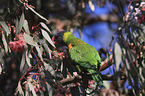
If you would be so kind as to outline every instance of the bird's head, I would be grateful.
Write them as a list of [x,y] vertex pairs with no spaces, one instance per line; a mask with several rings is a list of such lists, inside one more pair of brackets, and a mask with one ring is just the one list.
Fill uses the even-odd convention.
[[52,37],[52,41],[53,41],[55,45],[56,43],[56,46],[64,46],[66,43],[67,39],[69,35],[72,35],[72,33],[68,31],[60,31],[60,32],[56,34],[56,35]]

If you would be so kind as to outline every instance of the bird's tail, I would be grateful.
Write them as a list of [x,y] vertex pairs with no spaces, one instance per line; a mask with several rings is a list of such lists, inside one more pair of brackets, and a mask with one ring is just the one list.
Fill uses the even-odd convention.
[[91,75],[93,79],[97,84],[98,85],[102,85],[103,83],[103,81],[99,72],[99,71],[91,69],[87,69],[88,71]]

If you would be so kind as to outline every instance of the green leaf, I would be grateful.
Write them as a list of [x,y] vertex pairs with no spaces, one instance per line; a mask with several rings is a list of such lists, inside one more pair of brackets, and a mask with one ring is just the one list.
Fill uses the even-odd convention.
[[51,60],[51,51],[46,42],[46,39],[44,37],[43,39],[39,39],[38,43],[39,41],[39,44],[43,45],[44,51],[46,51],[46,54],[48,54]]
[[31,96],[29,95],[30,93],[28,87],[29,87],[28,84],[25,84],[25,89],[26,87],[25,94],[24,96]]
[[0,21],[0,24],[5,31],[6,31],[7,35],[7,37],[10,33],[9,27],[7,25],[5,21]]
[[33,82],[31,77],[29,77],[28,81],[28,85],[30,89],[30,91],[32,91],[33,96],[37,96],[36,91],[35,93],[34,85],[31,83]]
[[103,81],[103,86],[107,89],[109,90],[110,88],[110,83],[107,81]]
[[42,34],[47,41],[54,47],[55,47],[55,46],[52,41],[50,37],[46,31],[42,29],[41,28]]
[[24,33],[24,38],[26,42],[30,45],[35,46],[37,46],[34,40],[33,41],[33,37],[32,37],[28,34]]
[[39,47],[37,43],[36,42],[36,46],[35,47],[38,53],[38,55],[41,59],[42,61],[42,49],[40,48]]
[[24,20],[24,22],[23,27],[26,33],[29,34],[30,34],[29,28],[27,20]]
[[24,18],[24,13],[22,13],[19,23],[18,28],[18,33],[15,33],[18,35],[21,31],[22,27],[24,23],[25,17]]
[[20,95],[24,96],[24,93],[22,89],[21,82],[19,80],[17,89],[20,94]]
[[46,52],[49,54],[50,60],[51,58],[51,52],[48,46],[46,45],[48,44],[43,44],[44,47]]
[[20,72],[22,72],[25,64],[25,54],[27,53],[23,53],[20,65]]
[[50,29],[44,24],[46,23],[41,22],[40,23],[42,26],[44,28],[51,33]]
[[5,56],[5,50],[1,48],[0,49],[0,75],[2,71],[4,66],[3,56]]
[[116,66],[116,70],[119,71],[120,64],[122,59],[122,51],[120,46],[118,42],[116,42],[114,46],[114,49],[113,54],[115,55],[113,55],[115,59],[114,61]]
[[55,72],[53,68],[48,64],[44,62],[45,70],[46,70],[50,72],[52,76],[55,76]]
[[5,38],[4,34],[2,32],[2,39],[5,50],[6,54],[8,51],[8,45]]
[[39,17],[47,22],[49,22],[47,19],[34,10],[31,6],[27,5],[26,6]]
[[18,18],[16,18],[15,26],[16,30],[16,34],[18,34],[18,30],[19,24]]
[[27,55],[28,51],[26,51],[26,61],[29,67],[31,67],[30,58],[27,56],[29,55],[28,53]]
[[51,86],[47,83],[46,82],[47,91],[48,89],[49,96],[53,96],[53,91]]

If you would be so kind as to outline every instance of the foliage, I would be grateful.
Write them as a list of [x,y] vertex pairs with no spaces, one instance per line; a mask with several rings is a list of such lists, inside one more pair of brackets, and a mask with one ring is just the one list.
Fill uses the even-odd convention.
[[[123,24],[119,24],[121,25],[116,33],[117,37],[116,40],[117,42],[114,47],[114,56],[116,67],[116,72],[121,71],[125,72],[126,75],[128,79],[127,80],[127,85],[129,85],[132,87],[132,91],[135,96],[137,96],[140,94],[144,94],[143,89],[144,91],[144,76],[143,72],[145,61],[145,56],[144,51],[145,53],[144,46],[145,41],[144,24],[144,12],[145,2],[141,2],[141,3],[135,6],[133,6],[129,5],[129,7],[128,11],[125,16]],[[117,78],[118,86],[122,86],[118,83],[120,82],[120,78]],[[141,21],[140,16],[142,16],[142,20]],[[122,64],[124,65],[121,65],[121,60],[122,60]],[[131,1],[130,4],[132,3]],[[120,63],[118,63],[119,61]]]
[[[46,12],[42,12],[42,10],[36,11],[40,8],[32,6],[34,1],[22,0],[15,1],[8,1],[8,9],[1,12],[0,23],[0,63],[0,83],[1,87],[0,95],[24,95],[35,96],[40,95],[59,96],[68,95],[72,94],[73,96],[85,94],[98,95],[98,94],[103,95],[104,93],[108,95],[113,94],[119,95],[124,94],[132,94],[136,96],[144,95],[144,81],[145,73],[144,75],[145,55],[145,18],[144,13],[145,13],[143,1],[137,5],[137,1],[131,1],[126,14],[125,13],[124,19],[120,20],[117,18],[124,18],[119,16],[113,20],[99,17],[93,19],[87,14],[81,10],[85,9],[85,4],[88,3],[91,11],[94,11],[95,6],[91,0],[86,0],[82,1],[72,0],[75,2],[68,0],[67,3],[63,3],[64,7],[55,5],[53,0],[48,1],[48,3],[53,5],[53,8],[49,5],[48,13],[52,13],[56,11],[54,18],[47,19],[38,13],[46,14]],[[113,70],[115,74],[112,80],[112,84],[104,81],[104,87],[101,89],[96,88],[93,80],[88,75],[84,74],[76,74],[73,69],[70,63],[66,48],[64,47],[56,49],[52,39],[52,35],[59,31],[63,29],[75,30],[76,27],[80,29],[86,25],[93,23],[98,21],[115,22],[121,22],[116,33],[114,33],[112,41],[110,45],[113,47],[113,60],[110,65],[107,65],[109,61],[106,63],[102,62],[102,69],[106,69],[113,64]],[[102,7],[105,1],[105,0],[96,0],[98,4],[99,1]],[[127,86],[131,86],[131,89],[126,89],[124,84],[127,80]],[[68,8],[69,14],[62,14],[61,12],[66,10]],[[84,83],[86,79],[90,79],[88,84]],[[7,0],[2,0],[3,6]],[[58,0],[57,3],[64,2],[60,0]],[[105,53],[109,54],[110,50]],[[103,68],[105,64],[107,67]],[[6,6],[3,7],[5,10]],[[124,75],[119,75],[123,73]],[[113,2],[116,4],[116,1]],[[75,7],[72,5],[76,5]],[[110,15],[107,17],[111,17]],[[126,77],[119,77],[124,76]]]

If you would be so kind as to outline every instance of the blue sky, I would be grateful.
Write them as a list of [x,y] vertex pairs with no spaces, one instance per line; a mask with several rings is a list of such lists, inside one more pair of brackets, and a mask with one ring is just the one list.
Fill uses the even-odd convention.
[[[115,31],[113,31],[109,28],[109,24],[106,22],[97,22],[99,23],[92,24],[82,28],[82,40],[91,45],[95,47],[97,51],[98,50],[101,48],[107,48],[112,38],[112,36]],[[86,3],[84,11],[90,15],[92,17],[98,16],[105,15],[109,14],[112,9],[113,11],[113,8],[115,8],[113,4],[109,3],[108,3],[105,5],[101,7],[98,7],[96,2],[93,2],[94,6],[95,6],[95,10],[93,12],[90,8],[88,4],[89,3]],[[112,28],[117,29],[118,25],[117,23],[112,23],[111,26]],[[75,36],[79,38],[80,38],[80,36],[77,28],[74,33]]]

